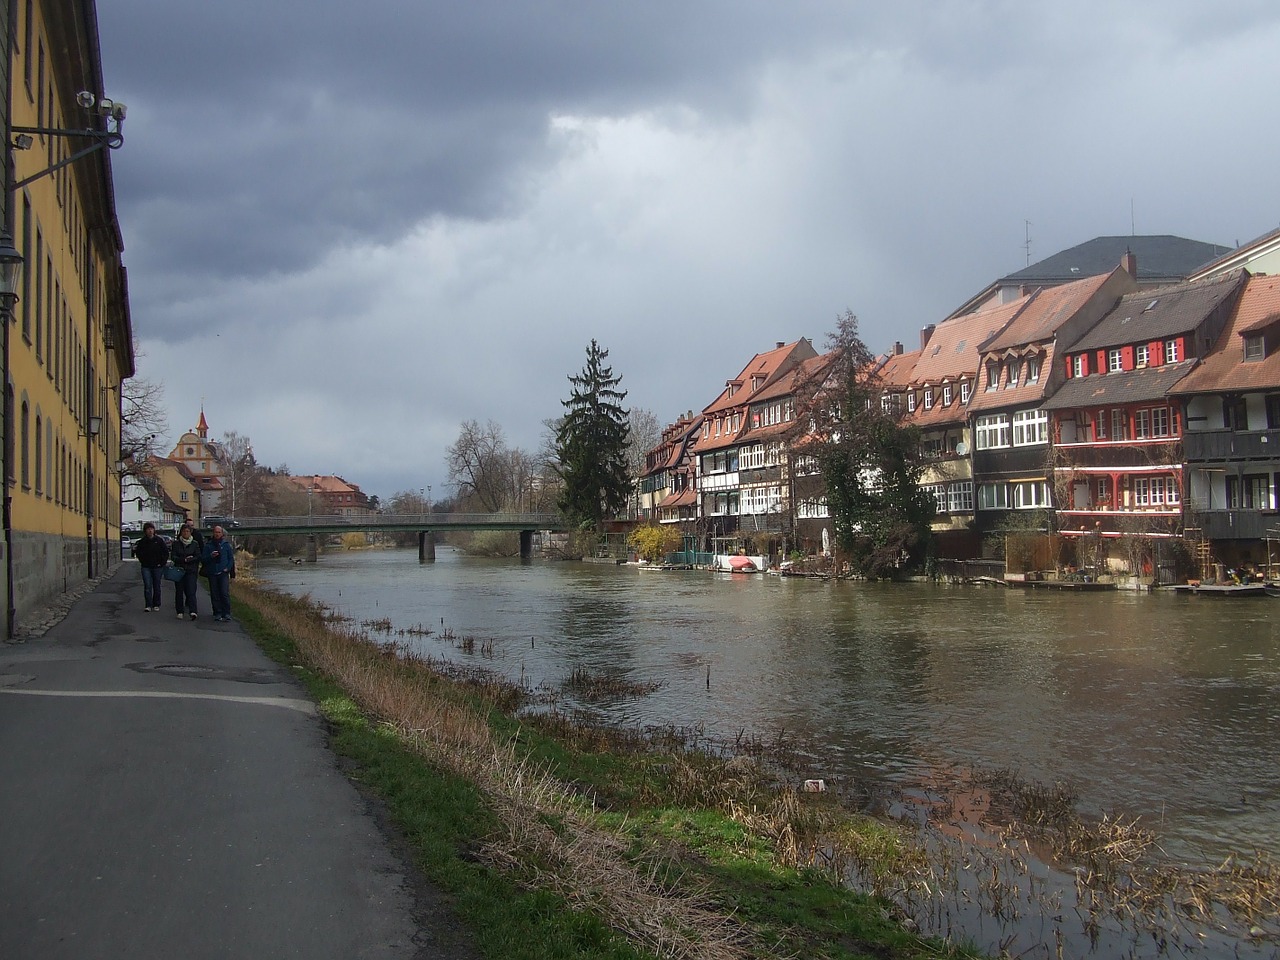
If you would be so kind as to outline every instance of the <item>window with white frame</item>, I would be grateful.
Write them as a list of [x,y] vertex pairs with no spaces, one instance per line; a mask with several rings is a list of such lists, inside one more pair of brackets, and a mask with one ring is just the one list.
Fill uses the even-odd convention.
[[1181,358],[1179,347],[1181,342],[1176,338],[1165,341],[1164,363],[1173,363],[1178,362]]
[[942,402],[944,406],[950,406],[953,398],[952,386],[948,384],[943,385]]
[[820,519],[829,517],[829,513],[825,498],[821,497],[801,498],[796,505],[796,516],[800,519]]
[[1085,359],[1085,355],[1081,354],[1072,358],[1072,371],[1074,377],[1082,377],[1086,375]]
[[976,422],[975,439],[975,449],[980,450],[992,449],[1009,446],[1009,417],[1004,414],[996,414],[977,418]]
[[925,387],[923,395],[923,404],[925,410],[930,410],[933,405],[933,391],[932,387]]
[[764,466],[764,448],[762,444],[756,444],[756,445],[745,447],[740,451],[739,460],[740,469],[756,469]]
[[1050,505],[1048,483],[1043,481],[1012,483],[1012,500],[1014,509],[1037,509],[1046,507]]
[[783,456],[783,452],[780,444],[775,443],[765,444],[764,453],[764,465],[768,467],[777,466],[782,462]]
[[1026,446],[1044,444],[1048,442],[1048,414],[1040,410],[1025,410],[1014,412],[1012,420],[1012,442],[1014,446]]
[[1106,440],[1108,435],[1108,422],[1107,411],[1104,409],[1099,409],[1093,417],[1094,435],[1094,440]]
[[881,406],[882,412],[888,413],[891,409],[891,399],[888,393],[881,396]]
[[966,379],[961,382],[960,387],[960,397],[961,403],[968,403],[970,395],[970,382]]
[[1150,411],[1146,409],[1141,409],[1136,412],[1134,424],[1135,426],[1135,439],[1146,439],[1151,436],[1150,417]]
[[948,487],[948,512],[952,513],[973,512],[974,506],[973,481],[958,481],[951,483]]
[[947,491],[946,484],[928,484],[921,487],[922,491],[932,496],[934,501],[935,509],[937,513],[947,513]]
[[1251,361],[1262,360],[1265,356],[1265,347],[1263,334],[1259,333],[1253,333],[1244,335],[1244,361]]
[[978,509],[1009,509],[1009,492],[1008,485],[1004,483],[983,483],[978,486]]
[[1028,358],[1026,365],[1026,383],[1031,384],[1038,383],[1040,377],[1041,361],[1039,357]]
[[1110,426],[1111,440],[1118,441],[1129,439],[1128,424],[1124,409],[1114,407],[1111,411],[1111,422]]
[[1020,376],[1020,362],[1014,358],[1005,362],[1005,389],[1012,389],[1018,387]]
[[1162,507],[1168,505],[1175,505],[1179,504],[1179,496],[1175,481],[1172,477],[1155,476],[1157,477],[1136,477],[1131,480],[1131,487],[1134,505],[1138,507]]
[[808,476],[817,475],[820,471],[819,465],[817,459],[810,455],[804,455],[797,457],[795,463],[795,471],[797,476]]
[[1108,373],[1121,372],[1123,369],[1122,351],[1118,348],[1107,350]]
[[996,390],[999,382],[999,366],[998,362],[994,360],[989,360],[986,365],[986,390],[991,391]]
[[1139,367],[1145,367],[1149,364],[1150,354],[1149,346],[1146,344],[1135,346],[1135,364]]
[[913,390],[907,394],[907,408],[909,412],[914,412],[916,408],[916,396]]

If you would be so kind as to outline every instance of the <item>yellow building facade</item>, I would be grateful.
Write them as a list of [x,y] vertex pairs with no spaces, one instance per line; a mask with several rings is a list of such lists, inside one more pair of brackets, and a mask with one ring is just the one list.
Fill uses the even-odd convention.
[[24,261],[5,346],[7,381],[5,469],[8,482],[6,577],[8,631],[27,613],[74,585],[104,573],[120,561],[121,384],[135,372],[126,278],[112,183],[109,132],[119,130],[124,108],[104,100],[95,3],[90,0],[69,3],[20,0],[11,6],[8,87],[10,179],[6,191],[6,228]]

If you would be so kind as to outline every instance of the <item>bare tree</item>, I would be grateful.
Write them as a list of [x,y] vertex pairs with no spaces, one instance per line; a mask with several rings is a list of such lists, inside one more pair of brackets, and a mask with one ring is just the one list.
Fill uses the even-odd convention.
[[659,444],[662,434],[662,425],[655,414],[650,410],[642,408],[631,408],[628,413],[629,432],[628,437],[628,464],[632,477],[639,477],[645,470],[647,453]]
[[446,462],[450,482],[457,485],[459,501],[472,500],[487,512],[497,512],[506,505],[512,488],[510,474],[510,455],[501,426],[491,420],[482,427],[475,419],[462,423],[458,439],[446,450]]
[[135,377],[124,381],[121,387],[121,458],[127,466],[126,473],[137,473],[150,458],[159,454],[162,440],[168,432],[168,425],[164,410],[164,385],[143,377]]

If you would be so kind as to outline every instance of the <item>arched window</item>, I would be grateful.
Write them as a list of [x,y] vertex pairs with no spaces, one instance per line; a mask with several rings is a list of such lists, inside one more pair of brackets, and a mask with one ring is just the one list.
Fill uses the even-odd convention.
[[22,487],[27,490],[30,486],[30,446],[29,442],[30,412],[27,400],[24,394],[20,410],[19,442],[20,446],[20,475]]
[[35,418],[34,451],[35,455],[34,484],[35,492],[38,496],[42,494],[44,485],[43,466],[44,461],[43,456],[44,451],[43,436],[43,418],[40,410],[37,406]]

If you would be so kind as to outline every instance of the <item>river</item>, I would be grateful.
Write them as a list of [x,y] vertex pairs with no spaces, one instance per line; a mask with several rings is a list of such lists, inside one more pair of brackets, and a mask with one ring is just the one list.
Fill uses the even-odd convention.
[[1192,867],[1214,867],[1232,853],[1280,858],[1280,609],[1273,599],[1214,599],[1166,595],[835,582],[692,571],[661,573],[607,565],[470,558],[445,547],[434,564],[419,565],[414,551],[330,553],[317,564],[261,563],[258,575],[293,594],[308,594],[358,621],[387,617],[399,627],[417,626],[492,642],[490,651],[469,653],[435,636],[414,640],[428,653],[497,670],[510,678],[560,687],[575,667],[662,686],[649,695],[590,708],[616,722],[701,726],[715,736],[786,733],[812,746],[824,775],[911,786],[948,766],[1011,770],[1026,780],[1064,784],[1077,795],[1084,814],[1121,813],[1157,831],[1166,855]]

